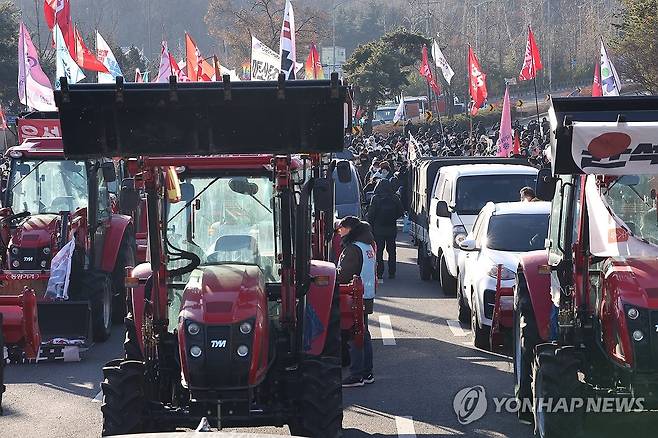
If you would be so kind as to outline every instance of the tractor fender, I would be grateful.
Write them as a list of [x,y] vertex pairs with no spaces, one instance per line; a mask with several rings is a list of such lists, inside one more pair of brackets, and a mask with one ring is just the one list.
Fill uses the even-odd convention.
[[136,338],[143,353],[144,348],[143,341],[142,330],[144,315],[146,281],[151,277],[152,273],[150,263],[143,263],[138,265],[133,269],[132,274],[133,277],[139,279],[139,284],[133,289],[131,295],[130,293],[132,314],[136,332]]
[[[308,292],[306,296],[306,304],[304,326],[304,349],[308,354],[317,356],[321,354],[324,348],[326,340],[336,280],[336,268],[333,263],[324,261],[312,260],[310,268],[310,274],[314,281],[311,281]],[[318,281],[321,277],[323,281]]]
[[540,337],[545,341],[550,341],[550,322],[552,307],[550,283],[550,273],[545,269],[539,270],[540,266],[548,267],[548,253],[545,249],[526,253],[520,257],[519,270],[524,275],[530,297],[534,315]]
[[126,229],[132,222],[132,218],[129,216],[117,214],[112,214],[107,227],[100,265],[101,270],[109,273],[113,272],[123,237]]

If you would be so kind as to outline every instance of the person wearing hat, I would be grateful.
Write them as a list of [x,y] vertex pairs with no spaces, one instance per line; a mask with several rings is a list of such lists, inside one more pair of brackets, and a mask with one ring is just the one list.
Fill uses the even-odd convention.
[[343,387],[358,387],[374,383],[372,343],[368,327],[368,315],[373,313],[373,307],[375,295],[376,279],[375,273],[376,269],[376,258],[374,244],[374,238],[369,224],[353,216],[347,216],[341,220],[338,226],[338,231],[342,239],[342,245],[343,249],[337,264],[337,281],[340,285],[349,283],[355,275],[360,276],[364,286],[364,340],[362,348],[350,341],[350,374],[343,381]]

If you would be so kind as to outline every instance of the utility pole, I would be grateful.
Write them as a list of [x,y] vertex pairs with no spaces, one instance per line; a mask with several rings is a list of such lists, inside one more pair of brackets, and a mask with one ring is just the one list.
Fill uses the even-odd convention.
[[[40,22],[39,17],[40,13],[39,9],[38,0],[34,0],[35,8],[35,14],[37,30],[37,37],[39,53],[39,56],[43,56],[41,45],[40,26]],[[5,137],[5,144],[6,142],[6,135]]]
[[552,54],[553,38],[552,15],[551,4],[551,0],[547,0],[548,20],[548,24],[547,28],[548,32],[548,67],[548,89],[549,95],[552,91]]

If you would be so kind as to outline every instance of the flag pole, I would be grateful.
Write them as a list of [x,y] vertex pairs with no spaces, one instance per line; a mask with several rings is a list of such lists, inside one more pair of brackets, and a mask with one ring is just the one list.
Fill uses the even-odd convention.
[[[439,106],[439,97],[438,95],[436,99],[437,103],[437,107],[436,111],[438,120],[440,126],[442,142],[443,142],[443,146],[446,147],[447,145],[445,139],[444,131],[442,123],[440,111]],[[438,79],[438,72],[436,64],[436,59],[433,59],[434,63],[434,75],[435,79]],[[444,97],[444,102],[445,100],[445,95]],[[446,105],[447,107],[447,103],[446,101]],[[435,41],[432,42],[435,43]]]
[[[536,82],[537,72],[535,67],[535,63],[533,54],[531,49],[531,62],[533,74],[533,80],[535,96],[536,107],[537,119],[538,124],[540,124],[539,110],[538,103],[538,97],[537,86]],[[530,28],[530,24],[528,27],[529,37],[530,39],[531,26]]]

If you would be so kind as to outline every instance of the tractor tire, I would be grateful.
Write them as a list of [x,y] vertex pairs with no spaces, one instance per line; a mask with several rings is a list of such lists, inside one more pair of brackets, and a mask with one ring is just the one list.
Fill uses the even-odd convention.
[[323,349],[322,356],[335,358],[341,361],[342,353],[341,319],[340,308],[340,292],[339,287],[337,284],[334,289],[327,330],[325,345]]
[[135,267],[135,258],[136,244],[134,233],[132,227],[128,227],[125,231],[120,246],[112,275],[113,309],[112,318],[115,323],[121,322],[127,313],[127,309],[125,285],[125,267],[130,266]]
[[4,379],[4,369],[5,365],[4,350],[4,337],[2,328],[3,322],[3,315],[4,314],[0,313],[0,416],[3,414],[2,401],[3,394],[5,390]]
[[124,345],[125,360],[143,361],[143,355],[137,337],[136,329],[135,324],[133,317],[130,312],[124,319],[124,323],[126,331]]
[[576,356],[574,347],[559,347],[553,344],[538,345],[533,366],[533,399],[535,403],[533,408],[535,427],[535,435],[541,438],[572,438],[581,437],[583,433],[584,413],[582,408],[573,412],[566,412],[561,409],[542,409],[541,405],[537,407],[537,400],[557,400],[564,397],[567,401],[567,405],[571,405],[571,399],[581,397],[583,392],[583,385],[578,378],[578,373],[580,362]]
[[112,291],[112,283],[110,275],[101,271],[89,270],[83,272],[80,280],[80,292],[90,301],[91,309],[91,322],[92,326],[93,340],[97,342],[104,342],[110,337],[112,325],[112,306],[113,302]]
[[532,423],[533,417],[530,403],[525,403],[526,399],[532,401],[532,368],[534,360],[534,348],[541,342],[526,281],[524,275],[518,275],[516,281],[516,288],[514,308],[514,326],[513,330],[514,356],[515,397],[522,403],[517,413],[520,421]]
[[458,315],[458,319],[461,323],[468,324],[470,323],[470,319],[471,317],[469,308],[466,304],[463,294],[463,285],[458,275],[457,282],[457,293]]
[[445,260],[445,256],[442,254],[440,257],[440,273],[439,278],[442,291],[445,296],[456,296],[456,287],[457,289],[456,278],[452,277],[448,269],[447,264]]
[[480,349],[487,350],[491,350],[490,335],[490,326],[481,326],[477,310],[476,299],[473,292],[471,296],[471,313],[470,317],[471,321],[471,329],[473,332],[473,343],[475,347]]
[[427,256],[425,249],[425,244],[420,243],[418,247],[418,253],[417,260],[419,268],[419,274],[422,281],[431,281],[433,273],[433,268],[431,262],[431,258]]
[[121,360],[116,360],[108,363],[103,369],[104,380],[101,384],[103,395],[103,401],[101,408],[103,419],[102,436],[110,436],[145,432],[144,421],[145,396],[144,391],[144,365],[141,361]]
[[307,357],[300,365],[301,372],[300,377],[301,395],[298,406],[298,416],[289,421],[289,427],[292,435],[316,438],[335,438],[342,437],[342,422],[343,416],[342,397],[341,364],[335,357]]

